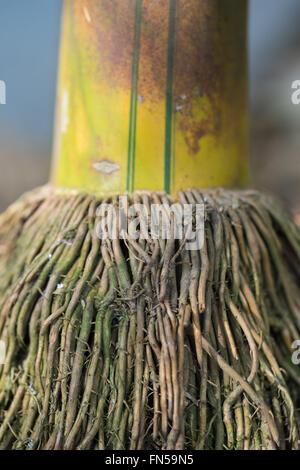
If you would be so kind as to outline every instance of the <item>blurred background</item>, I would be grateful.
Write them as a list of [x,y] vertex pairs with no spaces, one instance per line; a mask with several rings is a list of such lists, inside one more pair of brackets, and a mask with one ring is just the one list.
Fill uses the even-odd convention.
[[[0,107],[0,212],[25,191],[45,183],[48,178],[51,153],[58,54],[60,19],[62,0],[0,0],[0,80],[5,80],[7,87],[7,104]],[[249,46],[251,129],[251,151],[252,185],[262,190],[276,194],[296,212],[300,214],[300,106],[291,105],[291,85],[294,80],[300,80],[300,0],[250,0],[249,39]]]

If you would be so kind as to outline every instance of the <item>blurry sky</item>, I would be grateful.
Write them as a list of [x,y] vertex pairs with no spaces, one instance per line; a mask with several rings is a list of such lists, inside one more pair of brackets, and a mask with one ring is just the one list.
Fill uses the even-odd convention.
[[[48,174],[51,151],[52,130],[55,95],[55,85],[59,35],[60,13],[63,0],[0,0],[0,80],[5,80],[7,87],[7,104],[0,107],[0,210],[24,191],[46,182]],[[249,32],[250,54],[250,90],[251,102],[255,104],[268,74],[276,77],[276,71],[285,55],[284,46],[292,36],[297,34],[300,17],[300,0],[250,0],[250,19]],[[285,85],[288,99],[289,87],[288,81]]]
[[50,144],[50,132],[53,115],[53,98],[55,87],[57,54],[61,0],[0,0],[0,75],[7,85],[7,106],[0,108],[0,129],[1,135],[11,129],[13,133],[19,132],[37,141],[39,145]]
[[267,68],[277,62],[284,49],[284,43],[288,42],[291,36],[296,35],[299,29],[300,13],[300,0],[250,0],[249,35],[249,53],[250,75],[251,80],[250,85],[250,94],[251,98],[255,98],[256,93],[259,91],[260,81],[265,73]]
[[6,81],[7,105],[0,105],[0,210],[26,190],[30,189],[47,181],[51,150],[53,115],[54,111],[56,72],[59,37],[60,15],[62,0],[0,0],[0,80]]

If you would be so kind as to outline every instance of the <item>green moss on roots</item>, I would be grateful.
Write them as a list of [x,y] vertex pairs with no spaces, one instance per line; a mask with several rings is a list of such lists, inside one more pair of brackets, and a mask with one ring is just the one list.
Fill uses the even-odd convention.
[[[0,337],[7,345],[6,363],[0,367],[0,449],[298,449],[300,368],[291,362],[293,340],[300,339],[300,232],[289,216],[270,199],[256,192],[236,192],[221,190],[192,190],[179,193],[179,203],[206,203],[205,242],[201,251],[187,251],[179,240],[131,240],[101,240],[97,235],[97,209],[106,201],[118,205],[118,197],[105,201],[83,194],[59,194],[50,188],[43,188],[25,196],[7,210],[0,218]],[[172,198],[160,193],[142,193],[130,197],[130,203],[158,203],[172,204]]]

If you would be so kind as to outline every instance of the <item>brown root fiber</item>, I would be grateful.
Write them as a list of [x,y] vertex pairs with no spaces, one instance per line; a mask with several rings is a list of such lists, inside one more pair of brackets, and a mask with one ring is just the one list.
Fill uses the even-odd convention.
[[[82,194],[60,194],[48,186],[26,195],[6,211],[0,218],[0,338],[6,345],[6,363],[0,366],[0,449],[297,449],[299,445],[300,368],[292,362],[293,342],[300,339],[300,232],[289,216],[274,201],[254,191],[200,190],[183,191],[177,196],[180,204],[205,203],[205,243],[200,251],[187,251],[182,241],[174,239],[132,239],[128,234],[121,239],[100,239],[97,232],[99,208],[104,203],[120,204],[117,197],[105,200]],[[164,193],[145,193],[130,196],[129,203],[171,205],[174,201]]]

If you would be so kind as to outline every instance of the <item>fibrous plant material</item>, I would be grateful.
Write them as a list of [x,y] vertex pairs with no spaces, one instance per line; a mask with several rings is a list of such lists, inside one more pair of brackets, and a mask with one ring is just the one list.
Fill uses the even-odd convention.
[[[299,369],[291,362],[292,342],[300,337],[300,231],[287,214],[268,198],[255,191],[193,190],[179,192],[180,204],[205,204],[205,236],[202,250],[185,250],[184,241],[173,239],[132,239],[128,234],[121,239],[101,239],[97,231],[99,209],[103,203],[119,204],[118,197],[105,200],[82,194],[60,194],[49,186],[25,196],[6,211],[0,218],[0,339],[7,344],[6,361],[0,368],[0,449],[297,449],[299,445]],[[144,193],[130,196],[129,203],[170,205],[175,201],[163,193]]]

